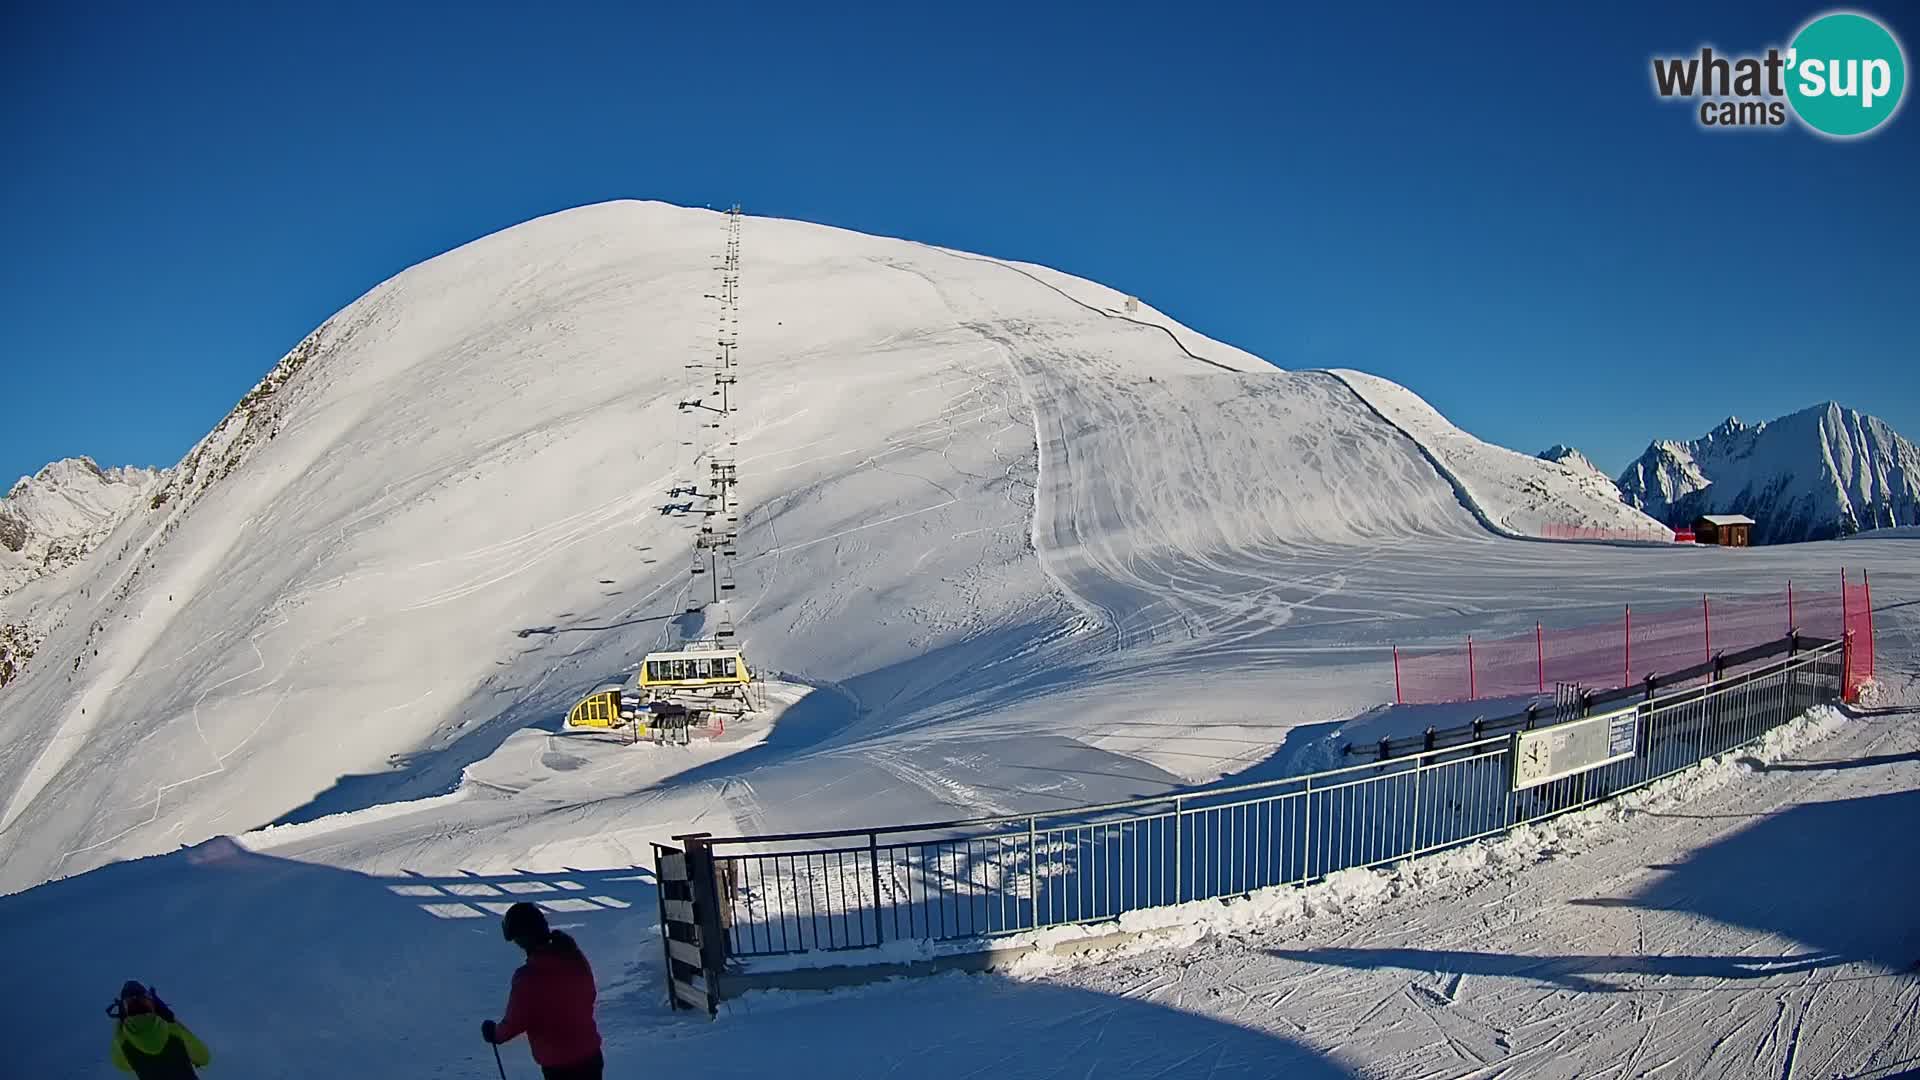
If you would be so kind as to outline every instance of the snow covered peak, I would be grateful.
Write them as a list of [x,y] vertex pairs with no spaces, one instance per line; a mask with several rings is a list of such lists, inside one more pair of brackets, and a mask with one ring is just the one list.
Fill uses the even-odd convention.
[[1730,416],[1708,434],[1707,439],[1726,439],[1746,430],[1746,425],[1736,416]]
[[[1538,455],[1541,459],[1563,465],[1582,474],[1597,474],[1605,477],[1604,473],[1589,459],[1577,449],[1561,444],[1556,444]],[[1611,478],[1607,478],[1611,484]]]
[[1754,541],[1764,544],[1829,538],[1873,528],[1920,523],[1920,449],[1877,418],[1829,401],[1750,427],[1732,417],[1701,438],[1690,442],[1656,441],[1619,479],[1624,499],[1670,525],[1683,525],[1705,513],[1741,513],[1755,518]]
[[84,557],[138,505],[140,497],[160,474],[153,469],[127,467],[104,469],[84,455],[52,462],[33,475],[20,478],[0,500],[0,598],[37,578],[64,569]]
[[20,477],[9,490],[5,499],[29,498],[29,492],[64,490],[74,492],[103,484],[144,483],[157,472],[152,469],[132,467],[101,468],[90,456],[79,456],[57,460],[46,465],[33,475]]

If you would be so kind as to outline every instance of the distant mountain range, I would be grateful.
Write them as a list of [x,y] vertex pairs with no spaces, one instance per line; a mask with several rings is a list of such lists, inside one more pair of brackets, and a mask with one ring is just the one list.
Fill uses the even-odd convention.
[[1670,526],[1682,526],[1707,513],[1740,513],[1755,518],[1754,543],[1782,543],[1833,538],[1875,528],[1920,525],[1920,449],[1878,418],[1829,402],[1751,427],[1732,417],[1702,437],[1688,442],[1657,440],[1617,481],[1624,501]]
[[[32,476],[20,478],[0,500],[0,598],[4,598],[39,579],[53,575],[76,564],[101,545],[162,480],[159,471],[141,468],[102,468],[89,458],[80,457],[51,462]],[[44,637],[44,630],[0,617],[0,688],[23,672]]]
[[141,468],[102,468],[88,457],[77,457],[50,463],[33,476],[20,478],[0,501],[0,596],[7,595],[35,579],[73,565],[101,543],[161,478],[157,470]]

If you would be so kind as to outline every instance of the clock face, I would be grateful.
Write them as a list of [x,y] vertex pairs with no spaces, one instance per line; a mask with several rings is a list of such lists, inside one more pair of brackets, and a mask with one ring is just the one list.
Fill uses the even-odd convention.
[[1552,750],[1544,740],[1527,740],[1515,759],[1515,777],[1518,786],[1532,786],[1551,769]]

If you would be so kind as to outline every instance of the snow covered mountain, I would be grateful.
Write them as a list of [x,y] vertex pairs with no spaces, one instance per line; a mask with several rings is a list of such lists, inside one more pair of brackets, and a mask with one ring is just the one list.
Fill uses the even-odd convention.
[[[79,456],[50,463],[33,476],[22,477],[0,501],[0,689],[24,674],[57,616],[39,604],[3,602],[33,583],[54,577],[82,562],[126,520],[141,511],[163,475],[154,469],[127,467],[102,469],[90,458]],[[56,603],[53,613],[64,607]]]
[[32,476],[21,477],[0,501],[0,598],[36,578],[65,569],[93,550],[141,501],[160,475],[156,470],[132,467],[103,469],[87,456],[54,461]]
[[1656,441],[1619,479],[1625,501],[1670,525],[1684,525],[1704,513],[1741,513],[1755,518],[1755,543],[1783,543],[1831,538],[1877,528],[1920,524],[1920,449],[1875,417],[1830,402],[1750,427],[1732,417],[1701,438],[1690,442]]
[[[1579,450],[1562,444],[1557,444],[1537,455],[1540,459],[1564,465],[1583,474],[1597,474],[1605,477],[1605,473]],[[1611,477],[1606,477],[1609,483],[1613,482]]]
[[1409,435],[1430,463],[1452,485],[1459,499],[1489,531],[1512,537],[1563,537],[1571,530],[1600,530],[1619,537],[1642,537],[1650,541],[1671,541],[1672,531],[1621,501],[1614,486],[1603,475],[1584,473],[1482,441],[1449,422],[1438,410],[1408,389],[1383,378],[1356,371],[1334,372],[1379,417]]
[[[739,457],[744,511],[734,617],[759,668],[820,690],[807,707],[820,748],[805,768],[740,786],[685,784],[632,805],[595,790],[575,793],[605,816],[614,859],[682,824],[756,823],[770,804],[820,825],[894,812],[918,815],[1114,796],[1222,774],[1269,753],[1293,723],[1350,715],[1382,694],[1373,678],[1319,678],[1276,717],[1264,671],[1302,671],[1297,651],[1260,641],[1334,619],[1335,637],[1312,644],[1318,666],[1377,661],[1378,624],[1316,600],[1352,577],[1352,554],[1422,537],[1477,544],[1555,524],[1604,525],[1645,518],[1547,463],[1473,440],[1400,386],[1357,373],[1289,372],[1187,329],[1110,289],[1046,269],[792,221],[748,219],[741,276]],[[558,213],[471,243],[384,281],[311,334],[71,574],[0,601],[0,622],[25,609],[46,634],[27,673],[0,695],[0,889],[212,836],[451,791],[470,767],[653,649],[699,632],[707,617],[688,577],[693,521],[660,511],[669,490],[705,475],[699,418],[678,408],[715,341],[714,266],[726,232],[721,214],[629,201]],[[541,830],[478,819],[446,833],[491,861],[526,857]],[[1205,693],[1215,740],[1188,741],[1161,696]],[[827,782],[873,795],[829,804],[802,796]],[[1388,587],[1362,603],[1392,614],[1403,605]],[[1223,641],[1237,650],[1230,681],[1220,674]]]
[[[1702,589],[1755,592],[1832,569],[1830,550],[1508,542],[1556,526],[1660,529],[1571,468],[1479,442],[1403,387],[1356,372],[1283,371],[1098,285],[1043,268],[790,221],[749,218],[741,226],[738,323],[712,300],[728,226],[712,212],[625,201],[547,216],[446,253],[383,282],[318,328],[79,562],[0,599],[0,622],[29,620],[43,638],[24,675],[0,693],[0,949],[49,974],[15,1007],[20,1075],[65,1076],[98,1057],[102,998],[129,976],[158,981],[239,1076],[494,1074],[471,1020],[496,1013],[515,959],[491,922],[516,897],[545,903],[594,956],[608,1041],[618,1060],[739,1062],[740,1020],[692,1028],[663,1015],[649,843],[687,832],[770,832],[1060,809],[1294,769],[1294,753],[1356,716],[1450,725],[1461,712],[1393,711],[1392,644],[1417,648],[1617,617],[1622,601],[1697,604]],[[697,522],[662,510],[670,491],[707,475],[705,414],[687,409],[720,334],[739,343],[737,436],[743,514],[732,615],[755,666],[776,681],[775,708],[686,748],[558,730],[567,706],[653,649],[701,632],[713,613],[687,574]],[[898,1061],[962,1028],[1007,1031],[966,1004],[992,998],[1042,1032],[1020,982],[931,981],[956,1007],[926,1006]],[[1920,591],[1904,541],[1848,544],[1848,565],[1873,563],[1876,596]],[[1085,1074],[1084,1040],[1036,1037],[1011,1076]],[[1257,1046],[1240,1067],[1208,1051],[1168,1076],[1272,1073],[1271,1048]],[[825,1044],[857,1046],[850,1075],[893,1065],[831,1022],[805,1025]],[[1486,926],[1476,917],[1427,942],[1484,958]],[[273,995],[233,972],[299,970]],[[1083,1008],[1060,1000],[1046,1016],[1088,1029]],[[1884,634],[1904,641],[1914,625],[1895,601]],[[790,1056],[800,1023],[758,1041]],[[290,1016],[303,1052],[286,1056]]]

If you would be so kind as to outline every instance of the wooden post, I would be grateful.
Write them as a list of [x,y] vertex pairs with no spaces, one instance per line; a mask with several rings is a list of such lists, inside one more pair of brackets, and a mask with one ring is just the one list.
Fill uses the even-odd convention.
[[1791,579],[1787,580],[1788,632],[1790,636],[1797,628],[1797,623],[1795,618],[1793,592]]
[[1393,648],[1393,662],[1396,693],[1396,704],[1404,703],[1402,688],[1400,660],[1396,644]]

